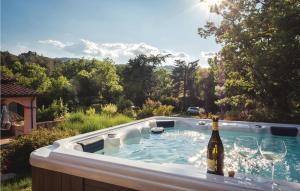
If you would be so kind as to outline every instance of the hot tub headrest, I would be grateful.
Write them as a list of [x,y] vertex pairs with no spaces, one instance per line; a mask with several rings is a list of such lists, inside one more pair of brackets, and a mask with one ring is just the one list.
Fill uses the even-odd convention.
[[157,120],[156,122],[156,126],[159,127],[165,127],[163,128],[174,127],[175,125],[175,121],[173,120]]
[[82,147],[83,151],[92,153],[102,149],[104,148],[104,139],[101,137],[95,137],[88,139],[78,142]]
[[272,135],[285,136],[292,136],[294,137],[298,135],[298,129],[295,127],[284,127],[274,126],[269,127],[271,128],[271,131]]

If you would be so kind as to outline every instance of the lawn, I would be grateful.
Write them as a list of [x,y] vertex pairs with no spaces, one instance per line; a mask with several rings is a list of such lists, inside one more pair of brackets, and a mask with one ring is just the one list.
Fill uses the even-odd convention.
[[[45,129],[35,130],[29,135],[19,137],[10,143],[10,145],[5,149],[1,150],[1,171],[15,172],[20,175],[15,178],[5,182],[1,184],[1,191],[31,191],[31,179],[30,170],[29,157],[31,152],[36,149],[53,143],[55,140],[78,134],[84,133],[118,125],[129,122],[134,120],[134,119],[121,114],[110,115],[104,114],[97,114],[93,113],[88,115],[82,112],[77,112],[69,114],[69,115],[64,122],[52,130]],[[7,162],[11,165],[6,166]]]
[[88,115],[83,112],[75,112],[77,113],[73,113],[68,116],[66,121],[57,127],[60,129],[67,130],[74,130],[81,134],[81,133],[85,133],[105,128],[110,127],[121,124],[126,123],[133,121],[133,119],[129,117],[122,114],[109,115],[107,114],[92,114]]

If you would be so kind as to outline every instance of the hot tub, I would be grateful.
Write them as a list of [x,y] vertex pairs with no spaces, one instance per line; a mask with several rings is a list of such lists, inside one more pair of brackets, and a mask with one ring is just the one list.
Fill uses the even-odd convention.
[[[273,123],[239,122],[220,121],[220,135],[224,145],[225,152],[224,169],[225,173],[224,177],[206,173],[206,146],[211,133],[211,121],[190,118],[170,117],[153,117],[126,124],[80,135],[57,141],[52,145],[38,149],[31,153],[30,161],[32,168],[33,191],[42,190],[83,190],[87,191],[98,190],[217,190],[270,190],[271,165],[257,153],[256,156],[239,164],[237,155],[232,147],[235,137],[244,135],[257,137],[258,143],[263,138],[267,137],[285,140],[287,147],[287,154],[283,161],[276,164],[275,175],[276,181],[282,190],[300,190],[300,125],[277,124]],[[151,133],[151,127],[163,127],[164,131],[160,133]],[[234,178],[227,177],[227,170],[235,170],[236,174]]]

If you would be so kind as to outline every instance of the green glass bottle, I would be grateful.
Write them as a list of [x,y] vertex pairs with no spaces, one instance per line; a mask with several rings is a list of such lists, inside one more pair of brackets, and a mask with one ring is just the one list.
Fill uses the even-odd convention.
[[221,139],[219,135],[218,122],[218,116],[213,116],[212,119],[212,132],[211,137],[208,143],[207,150],[207,173],[219,175],[225,176],[224,175],[223,169],[224,165],[224,150],[223,145]]

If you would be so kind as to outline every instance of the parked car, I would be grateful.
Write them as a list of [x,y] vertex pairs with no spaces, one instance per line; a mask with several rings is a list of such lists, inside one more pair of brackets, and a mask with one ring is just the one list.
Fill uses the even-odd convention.
[[187,112],[189,114],[199,114],[199,107],[188,107]]

